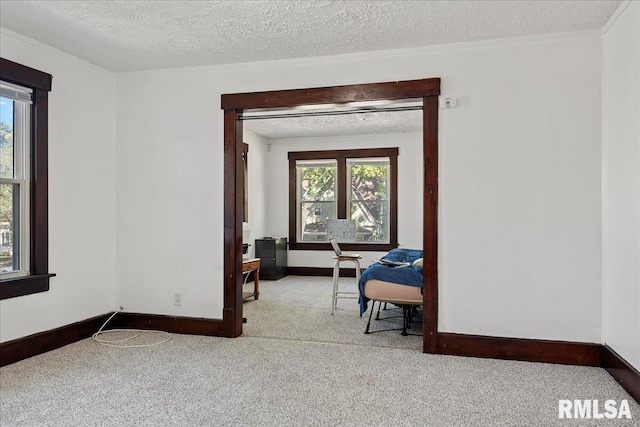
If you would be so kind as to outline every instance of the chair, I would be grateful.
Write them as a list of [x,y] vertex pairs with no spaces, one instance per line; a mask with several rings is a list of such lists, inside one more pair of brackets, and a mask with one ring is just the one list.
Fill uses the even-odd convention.
[[[338,298],[353,299],[358,299],[358,292],[339,291],[339,275],[341,262],[346,261],[355,263],[356,272],[356,281],[360,281],[360,273],[361,271],[359,261],[362,257],[358,254],[354,254],[342,253],[339,247],[335,251],[335,255],[333,258],[335,261],[333,273],[332,306],[332,315],[334,315]],[[338,242],[355,242],[356,227],[354,220],[342,219],[327,219],[327,237],[331,240]]]
[[337,298],[352,299],[358,299],[358,292],[343,291],[339,291],[338,287],[340,267],[340,263],[344,261],[349,261],[355,263],[356,275],[356,282],[359,282],[361,271],[359,261],[363,257],[359,256],[356,257],[352,256],[336,256],[332,257],[336,260],[334,265],[333,276],[332,305],[332,315],[334,315],[335,310],[337,307]]

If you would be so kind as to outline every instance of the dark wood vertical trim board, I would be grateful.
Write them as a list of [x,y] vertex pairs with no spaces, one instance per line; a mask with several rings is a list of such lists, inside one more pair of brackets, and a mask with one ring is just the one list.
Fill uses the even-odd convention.
[[289,221],[289,245],[297,243],[298,234],[297,233],[297,188],[296,186],[297,182],[296,159],[289,157]]
[[242,306],[241,285],[242,275],[241,271],[242,241],[243,190],[244,186],[242,155],[242,124],[237,118],[241,112],[227,109],[224,113],[224,278],[224,304],[223,315],[224,331],[228,333],[228,337],[236,337],[242,335]]
[[640,402],[640,372],[636,369],[617,353],[606,344],[602,346],[602,366],[639,404]]
[[244,193],[243,198],[243,221],[248,223],[248,209],[249,211],[248,202],[248,193],[249,195],[248,186],[248,161],[249,145],[246,143],[242,143],[242,149],[243,171],[243,181],[244,179],[243,189]]
[[391,199],[390,205],[389,220],[390,224],[396,224],[396,227],[389,227],[389,242],[396,247],[398,246],[397,224],[398,218],[398,159],[399,151],[397,148],[395,155],[389,156],[391,172],[389,194],[386,196]]
[[447,333],[439,333],[437,353],[441,354],[461,356],[537,362],[601,367],[601,344],[556,341],[529,339],[496,337]]
[[[425,261],[425,269],[429,275],[425,277],[425,325],[428,329],[424,342],[424,351],[435,352],[437,348],[437,239],[437,197],[438,103],[437,98],[440,93],[440,78],[328,87],[245,93],[225,94],[221,95],[221,106],[224,111],[225,187],[224,217],[225,221],[225,305],[223,321],[227,323],[234,322],[230,329],[235,337],[241,333],[241,301],[236,281],[241,275],[241,258],[236,256],[236,252],[242,249],[238,226],[242,208],[232,200],[242,192],[242,180],[237,178],[237,171],[241,166],[236,159],[237,143],[241,141],[241,124],[237,123],[238,114],[245,110],[264,108],[285,108],[305,105],[382,100],[392,100],[424,98],[424,125],[425,173],[425,205],[426,211],[423,218]],[[290,186],[295,192],[295,163],[290,156],[289,174]],[[290,237],[295,236],[295,223],[292,234],[291,222],[296,218],[290,206]],[[234,184],[236,189],[230,189]]]
[[0,343],[0,366],[5,366],[33,356],[47,352],[90,337],[100,328],[112,313],[108,313],[103,315],[95,317],[54,329],[38,333],[6,342]]
[[32,128],[36,134],[32,136],[32,153],[36,153],[31,160],[33,184],[31,190],[31,207],[32,211],[31,218],[31,228],[32,232],[31,241],[32,246],[31,257],[31,268],[33,275],[48,274],[48,131],[48,92],[37,88],[34,92],[35,100],[33,105]]
[[424,352],[435,353],[438,348],[438,273],[437,269],[438,255],[438,127],[438,96],[424,97],[423,118],[423,140],[424,174],[423,221],[424,277],[424,305],[423,348]]
[[347,213],[349,209],[347,205],[347,194],[348,190],[347,177],[346,156],[340,155],[337,159],[336,183],[337,199],[336,197],[337,208],[336,212],[337,214],[336,218],[347,218]]

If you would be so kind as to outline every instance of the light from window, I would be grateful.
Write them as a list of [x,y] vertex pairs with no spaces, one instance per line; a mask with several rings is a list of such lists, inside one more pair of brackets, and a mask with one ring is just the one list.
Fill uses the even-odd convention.
[[327,232],[326,223],[327,219],[334,219],[337,215],[337,191],[336,187],[337,177],[337,162],[333,160],[305,160],[296,162],[297,190],[298,210],[297,214],[299,219],[298,241],[327,241]]
[[29,168],[29,158],[30,102],[31,90],[6,83],[1,81],[2,96],[0,100],[0,278],[4,278],[24,276],[29,274],[29,198],[28,194],[30,173]]
[[355,220],[356,226],[356,242],[366,242],[389,243],[389,216],[390,158],[359,158],[357,159],[347,159],[347,181],[350,185],[350,189],[347,193],[348,214],[350,219]]

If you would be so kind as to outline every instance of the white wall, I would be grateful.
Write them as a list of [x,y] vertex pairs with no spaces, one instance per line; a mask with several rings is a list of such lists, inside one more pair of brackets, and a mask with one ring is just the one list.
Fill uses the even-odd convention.
[[[393,147],[399,147],[398,166],[398,239],[401,248],[422,248],[422,194],[423,170],[422,134],[390,134],[388,135],[366,135],[314,138],[271,139],[272,149],[268,156],[269,172],[269,191],[268,220],[269,233],[287,237],[289,232],[288,152],[296,151],[326,150]],[[333,267],[332,251],[306,251],[294,250],[288,252],[288,265],[307,267]],[[386,252],[362,252],[363,258],[360,265],[365,267],[371,264],[374,259],[379,258]]]
[[65,325],[109,312],[115,308],[115,164],[114,140],[115,128],[114,78],[111,74],[39,43],[2,29],[0,41],[2,57],[54,75],[49,100],[49,258],[50,271],[58,276],[51,279],[51,291],[0,301],[0,341],[5,341]]
[[[459,48],[411,50],[376,54],[123,74],[117,77],[117,233],[118,301],[130,311],[221,318],[223,303],[223,132],[220,94],[227,93],[441,77],[443,95],[460,97],[460,107],[440,112],[440,220],[439,231],[440,303],[440,329],[444,331],[516,337],[601,342],[601,114],[601,36],[597,33],[583,33],[556,40],[529,39]],[[173,307],[170,300],[174,289],[183,291],[183,307]]]
[[640,3],[631,1],[620,16],[616,16],[604,35],[603,117],[604,189],[603,209],[604,213],[604,310],[605,342],[636,368],[640,370]]
[[248,210],[250,229],[250,246],[248,251],[249,257],[255,256],[255,240],[264,237],[267,233],[267,206],[269,205],[270,195],[268,181],[269,172],[268,163],[268,140],[246,129],[243,129],[244,142],[249,145],[248,166]]

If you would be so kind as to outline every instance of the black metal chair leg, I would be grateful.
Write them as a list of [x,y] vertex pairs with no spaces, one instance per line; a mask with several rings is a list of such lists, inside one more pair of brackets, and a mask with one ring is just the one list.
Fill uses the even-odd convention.
[[372,305],[369,318],[368,321],[364,334],[368,334],[371,332],[369,332],[372,315],[375,307],[375,301],[372,301]]
[[402,336],[406,336],[408,335],[407,333],[408,319],[410,306],[405,306],[407,305],[403,306],[403,329],[401,334]]
[[[380,316],[379,318],[380,313],[381,305],[382,307],[382,302],[379,302],[378,309],[376,317],[375,321],[376,320],[380,320]],[[386,302],[385,305],[386,306]],[[386,307],[384,308],[386,309]]]

